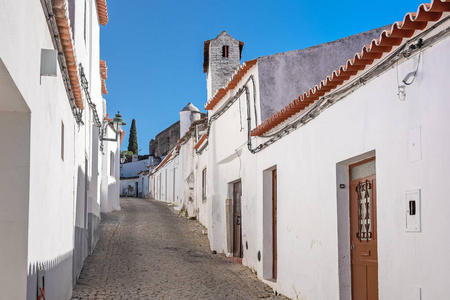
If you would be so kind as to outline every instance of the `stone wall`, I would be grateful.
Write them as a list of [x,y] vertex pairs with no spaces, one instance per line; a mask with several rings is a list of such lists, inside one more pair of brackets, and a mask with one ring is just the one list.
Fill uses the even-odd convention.
[[158,157],[162,156],[167,155],[170,150],[175,147],[180,136],[180,122],[178,121],[169,127],[163,131],[156,135],[155,139],[152,139],[149,144],[149,152],[150,156]]
[[[227,83],[240,64],[240,42],[232,37],[227,32],[223,31],[217,38],[210,41],[209,56],[209,62],[208,73],[210,73],[211,83],[211,90],[207,97],[210,97],[219,89]],[[228,57],[223,57],[223,46],[228,46]]]

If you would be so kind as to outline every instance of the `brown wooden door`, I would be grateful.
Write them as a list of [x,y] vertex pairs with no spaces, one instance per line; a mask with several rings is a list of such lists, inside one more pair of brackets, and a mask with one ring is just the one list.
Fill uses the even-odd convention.
[[373,300],[378,299],[378,271],[377,248],[376,184],[376,179],[375,174],[367,177],[351,181],[350,199],[351,245],[351,262],[352,284],[352,299],[357,300]]
[[243,258],[242,243],[242,231],[241,226],[242,222],[241,217],[241,199],[242,193],[241,186],[241,182],[233,183],[233,213],[234,219],[233,217],[234,222],[233,231],[233,253],[234,257]]
[[273,217],[272,215],[273,225],[273,278],[276,279],[277,277],[277,171],[276,169],[272,171],[272,209]]

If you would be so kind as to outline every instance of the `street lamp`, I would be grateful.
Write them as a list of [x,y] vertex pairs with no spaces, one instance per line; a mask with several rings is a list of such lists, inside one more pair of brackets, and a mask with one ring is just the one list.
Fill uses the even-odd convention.
[[[126,125],[126,124],[123,119],[122,116],[119,111],[118,112],[113,119],[112,122],[105,122],[104,125],[103,132],[101,140],[104,141],[110,141],[117,142],[119,133],[120,130],[122,125]],[[114,129],[116,134],[115,138],[108,138],[104,137],[106,134],[106,129],[108,125],[111,125],[113,129]]]
[[120,156],[120,161],[122,165],[126,160],[126,158],[125,154],[122,153]]

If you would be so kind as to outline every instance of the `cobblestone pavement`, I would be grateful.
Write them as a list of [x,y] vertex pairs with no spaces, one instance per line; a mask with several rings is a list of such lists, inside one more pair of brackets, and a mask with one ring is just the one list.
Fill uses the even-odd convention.
[[274,295],[272,289],[263,283],[247,268],[219,254],[215,255],[210,253],[206,235],[202,234],[203,227],[196,222],[177,215],[164,203],[145,199],[131,198],[123,198],[121,201],[122,211],[103,214],[100,229],[100,239],[92,255],[86,259],[79,279],[73,291],[73,299],[256,299],[260,298],[277,299],[286,299],[283,297]]

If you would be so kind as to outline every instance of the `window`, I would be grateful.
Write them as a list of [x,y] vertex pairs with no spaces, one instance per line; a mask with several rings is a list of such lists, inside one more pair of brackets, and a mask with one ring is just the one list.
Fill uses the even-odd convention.
[[61,120],[61,158],[64,162],[64,124]]
[[222,48],[222,57],[228,57],[229,51],[228,52],[229,48],[229,47],[228,45],[224,45]]
[[114,164],[115,159],[114,154],[111,150],[110,153],[110,176],[114,176],[114,168],[115,162]]
[[207,168],[203,169],[202,174],[202,200],[205,201],[206,201],[207,197],[207,192],[206,187],[207,189],[206,182],[206,175],[207,169],[205,169]]

